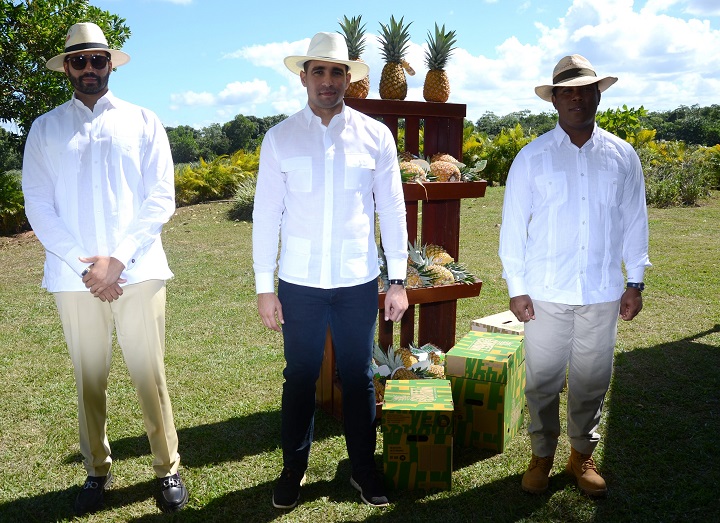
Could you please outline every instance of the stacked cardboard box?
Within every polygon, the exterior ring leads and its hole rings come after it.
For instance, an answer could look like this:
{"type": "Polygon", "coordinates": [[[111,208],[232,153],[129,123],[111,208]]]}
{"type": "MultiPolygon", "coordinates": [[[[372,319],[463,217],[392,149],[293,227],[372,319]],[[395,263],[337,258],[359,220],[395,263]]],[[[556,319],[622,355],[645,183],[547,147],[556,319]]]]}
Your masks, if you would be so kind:
{"type": "Polygon", "coordinates": [[[386,384],[383,408],[382,424],[383,444],[383,464],[386,481],[390,487],[402,489],[451,489],[453,438],[453,416],[454,408],[450,384],[448,380],[422,379],[420,380],[389,380],[386,384]]]}
{"type": "Polygon", "coordinates": [[[510,311],[503,312],[477,319],[472,321],[471,329],[475,331],[488,332],[494,332],[521,335],[524,335],[524,322],[518,321],[514,314],[510,311]]]}
{"type": "Polygon", "coordinates": [[[524,341],[522,336],[512,334],[470,331],[446,355],[446,375],[450,380],[455,408],[455,439],[458,444],[502,452],[507,444],[522,426],[523,419],[525,378],[524,341]]]}

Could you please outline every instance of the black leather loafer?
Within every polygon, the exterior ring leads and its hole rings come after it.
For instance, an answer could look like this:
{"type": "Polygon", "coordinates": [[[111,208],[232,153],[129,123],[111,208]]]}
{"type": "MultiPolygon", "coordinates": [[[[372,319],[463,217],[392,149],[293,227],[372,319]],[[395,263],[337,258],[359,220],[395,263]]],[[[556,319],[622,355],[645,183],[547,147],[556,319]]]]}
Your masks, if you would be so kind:
{"type": "Polygon", "coordinates": [[[186,505],[189,497],[188,492],[178,473],[174,475],[157,479],[158,489],[158,494],[157,499],[159,508],[164,512],[173,512],[178,511],[186,505]]]}
{"type": "Polygon", "coordinates": [[[104,503],[104,491],[110,487],[112,483],[112,475],[110,472],[105,476],[87,476],[84,484],[75,501],[74,508],[77,515],[81,515],[95,512],[102,508],[104,503]]]}

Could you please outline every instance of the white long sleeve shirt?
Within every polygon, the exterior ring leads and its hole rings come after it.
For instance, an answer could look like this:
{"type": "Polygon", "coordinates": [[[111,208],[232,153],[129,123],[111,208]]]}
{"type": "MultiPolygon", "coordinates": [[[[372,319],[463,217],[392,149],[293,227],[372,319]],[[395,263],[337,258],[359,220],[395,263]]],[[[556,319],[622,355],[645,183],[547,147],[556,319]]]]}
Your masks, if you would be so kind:
{"type": "Polygon", "coordinates": [[[277,265],[279,235],[280,241],[279,278],[290,283],[324,289],[359,285],[379,276],[378,256],[375,238],[375,211],[378,215],[383,246],[391,279],[404,279],[406,275],[407,243],[406,213],[395,142],[388,128],[383,124],[347,106],[325,127],[307,104],[304,109],[268,130],[262,143],[253,217],[253,258],[257,293],[274,292],[274,275],[277,265]]]}
{"type": "Polygon", "coordinates": [[[173,164],[166,132],[156,115],[150,111],[118,99],[109,92],[97,101],[93,111],[73,96],[71,100],[36,119],[29,133],[24,154],[22,182],[27,218],[46,251],[43,285],[50,292],[87,290],[80,275],[87,265],[78,258],[101,255],[114,257],[126,265],[121,277],[131,284],[153,279],[167,279],[172,277],[162,245],[160,235],[162,227],[175,212],[173,164]]]}
{"type": "Polygon", "coordinates": [[[574,305],[584,305],[618,300],[624,291],[623,263],[629,281],[641,283],[646,267],[650,266],[648,255],[648,221],[643,173],[639,158],[629,143],[596,126],[590,140],[579,148],[571,143],[569,136],[558,126],[526,145],[516,157],[509,172],[504,199],[499,252],[510,297],[528,294],[532,299],[574,305]]]}

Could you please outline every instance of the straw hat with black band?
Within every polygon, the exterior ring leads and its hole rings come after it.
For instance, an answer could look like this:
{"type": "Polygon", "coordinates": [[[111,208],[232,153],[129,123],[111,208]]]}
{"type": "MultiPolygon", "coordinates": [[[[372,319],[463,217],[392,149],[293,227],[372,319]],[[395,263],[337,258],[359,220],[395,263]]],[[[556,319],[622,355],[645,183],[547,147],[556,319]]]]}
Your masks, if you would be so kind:
{"type": "Polygon", "coordinates": [[[601,93],[618,81],[618,77],[608,76],[601,78],[598,77],[592,65],[587,59],[580,55],[574,54],[575,55],[565,56],[558,62],[553,71],[552,85],[543,85],[535,87],[535,93],[542,99],[552,103],[552,92],[555,87],[568,86],[582,86],[597,83],[601,93]]]}
{"type": "Polygon", "coordinates": [[[65,51],[47,61],[46,66],[48,69],[59,72],[64,72],[63,64],[67,56],[85,51],[89,53],[95,51],[108,53],[112,62],[112,67],[119,67],[129,62],[130,56],[122,51],[109,48],[106,38],[101,28],[92,22],[83,22],[72,25],[68,31],[65,44],[65,51]]]}

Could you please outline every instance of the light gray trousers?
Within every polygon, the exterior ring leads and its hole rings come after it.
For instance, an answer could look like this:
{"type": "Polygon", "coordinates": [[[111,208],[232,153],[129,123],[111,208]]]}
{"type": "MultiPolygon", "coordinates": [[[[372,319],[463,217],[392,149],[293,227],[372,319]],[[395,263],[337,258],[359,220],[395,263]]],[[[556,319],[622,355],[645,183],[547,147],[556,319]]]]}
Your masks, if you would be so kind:
{"type": "Polygon", "coordinates": [[[567,368],[568,388],[567,411],[567,431],[571,446],[580,453],[591,455],[600,439],[598,431],[603,404],[611,379],[620,301],[579,306],[567,305],[533,300],[536,319],[525,323],[526,379],[526,395],[530,416],[529,432],[533,454],[542,457],[554,455],[561,429],[559,414],[560,393],[564,387],[567,368]]]}

